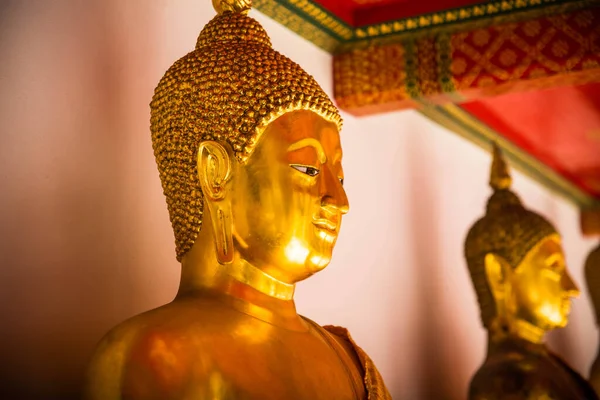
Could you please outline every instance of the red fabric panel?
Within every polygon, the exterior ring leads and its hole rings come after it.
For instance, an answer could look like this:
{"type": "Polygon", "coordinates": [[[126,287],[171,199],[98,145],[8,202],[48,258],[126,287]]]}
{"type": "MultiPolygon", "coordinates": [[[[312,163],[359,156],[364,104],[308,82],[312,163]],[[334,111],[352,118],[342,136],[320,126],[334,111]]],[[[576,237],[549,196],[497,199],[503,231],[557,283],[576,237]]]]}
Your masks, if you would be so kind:
{"type": "Polygon", "coordinates": [[[452,9],[485,2],[481,0],[429,0],[425,1],[421,0],[314,0],[314,2],[322,6],[342,20],[355,27],[360,27],[366,25],[373,24],[411,17],[423,14],[452,9]]]}
{"type": "Polygon", "coordinates": [[[592,195],[600,198],[600,84],[596,83],[581,86],[561,87],[537,91],[507,94],[483,99],[462,104],[461,107],[475,116],[518,146],[592,195]]]}

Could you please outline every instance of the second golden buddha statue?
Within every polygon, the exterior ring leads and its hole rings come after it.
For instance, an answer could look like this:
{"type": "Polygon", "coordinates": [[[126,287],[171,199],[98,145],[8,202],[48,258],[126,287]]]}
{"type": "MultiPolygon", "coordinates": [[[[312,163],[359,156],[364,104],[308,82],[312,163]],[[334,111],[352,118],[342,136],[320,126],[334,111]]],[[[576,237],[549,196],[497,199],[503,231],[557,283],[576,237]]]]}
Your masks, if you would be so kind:
{"type": "Polygon", "coordinates": [[[469,391],[469,400],[494,400],[499,399],[538,400],[542,399],[569,400],[598,399],[591,387],[581,376],[547,348],[544,342],[544,333],[556,328],[564,327],[567,323],[571,299],[580,293],[567,271],[560,237],[555,228],[543,217],[523,207],[520,200],[510,189],[511,179],[499,149],[495,146],[490,183],[494,191],[488,202],[486,215],[476,222],[469,232],[465,244],[465,253],[469,270],[480,305],[482,322],[488,333],[488,349],[485,361],[472,379],[469,391]]]}
{"type": "Polygon", "coordinates": [[[343,186],[342,152],[339,133],[342,121],[335,106],[311,76],[295,63],[272,49],[269,38],[259,23],[246,15],[250,0],[212,0],[219,14],[207,24],[198,38],[196,49],[173,64],[157,86],[151,105],[151,126],[153,147],[175,235],[177,258],[182,264],[180,290],[172,303],[134,317],[113,329],[99,344],[88,372],[86,395],[89,400],[142,399],[251,399],[270,400],[293,399],[329,400],[390,399],[389,393],[370,358],[354,343],[344,328],[319,325],[297,314],[293,298],[295,284],[328,266],[343,217],[350,207],[343,186]]]}

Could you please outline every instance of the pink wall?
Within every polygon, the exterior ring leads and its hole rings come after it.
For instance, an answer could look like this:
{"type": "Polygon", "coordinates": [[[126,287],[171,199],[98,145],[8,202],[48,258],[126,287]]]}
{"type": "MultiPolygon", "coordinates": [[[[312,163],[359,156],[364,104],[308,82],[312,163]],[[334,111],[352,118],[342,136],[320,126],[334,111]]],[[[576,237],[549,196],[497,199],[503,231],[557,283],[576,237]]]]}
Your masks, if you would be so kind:
{"type": "MultiPolygon", "coordinates": [[[[111,327],[130,316],[172,300],[180,276],[168,217],[151,149],[148,106],[155,84],[173,61],[192,49],[201,27],[214,15],[209,0],[136,0],[32,1],[0,4],[0,268],[0,392],[13,392],[12,398],[76,398],[85,364],[96,342],[111,327]]],[[[395,399],[464,399],[470,376],[483,359],[486,335],[480,326],[476,301],[461,254],[466,229],[482,214],[489,191],[486,186],[490,155],[410,111],[362,119],[345,116],[344,138],[346,183],[352,209],[346,217],[333,262],[325,271],[297,287],[298,310],[319,322],[346,326],[377,363],[395,399]]],[[[552,219],[563,233],[567,255],[577,282],[583,287],[582,263],[594,242],[580,238],[576,209],[517,173],[514,185],[527,204],[552,219]]],[[[553,347],[582,372],[586,372],[596,350],[596,329],[586,295],[575,303],[570,327],[552,334],[553,347]]],[[[331,88],[330,56],[258,13],[254,13],[271,35],[274,47],[303,65],[329,92],[331,88]]]]}

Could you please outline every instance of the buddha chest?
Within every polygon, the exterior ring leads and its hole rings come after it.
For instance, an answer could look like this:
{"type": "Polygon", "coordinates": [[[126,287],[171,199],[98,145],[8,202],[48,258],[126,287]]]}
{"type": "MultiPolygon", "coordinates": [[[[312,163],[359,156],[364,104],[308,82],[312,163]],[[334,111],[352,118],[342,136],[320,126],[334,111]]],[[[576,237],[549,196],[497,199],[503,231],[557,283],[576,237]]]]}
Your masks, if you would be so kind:
{"type": "Polygon", "coordinates": [[[366,398],[361,368],[352,350],[344,342],[315,324],[306,321],[304,330],[286,329],[239,312],[230,310],[209,311],[213,318],[207,318],[205,310],[198,312],[197,318],[190,318],[188,309],[185,320],[196,322],[182,324],[177,319],[163,325],[144,329],[132,347],[125,375],[123,390],[126,399],[147,399],[150,391],[156,391],[156,398],[167,399],[209,398],[226,399],[312,399],[326,399],[353,400],[366,398]]]}

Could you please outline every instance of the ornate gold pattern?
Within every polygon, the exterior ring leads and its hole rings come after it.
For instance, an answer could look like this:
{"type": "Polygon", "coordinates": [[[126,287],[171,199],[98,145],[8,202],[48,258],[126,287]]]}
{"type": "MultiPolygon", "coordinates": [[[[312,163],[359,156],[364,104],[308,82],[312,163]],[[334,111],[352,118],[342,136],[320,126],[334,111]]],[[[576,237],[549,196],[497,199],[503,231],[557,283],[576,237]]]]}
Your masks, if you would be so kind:
{"type": "Polygon", "coordinates": [[[301,109],[308,109],[341,126],[341,119],[336,108],[312,77],[302,70],[298,65],[272,49],[267,34],[256,21],[242,14],[224,13],[208,23],[199,36],[196,49],[176,62],[166,73],[157,87],[151,105],[151,126],[153,146],[175,234],[178,261],[191,248],[201,228],[203,203],[197,180],[196,155],[199,140],[221,140],[230,144],[239,160],[244,162],[251,153],[264,127],[286,112],[301,109]]]}
{"type": "MultiPolygon", "coordinates": [[[[444,33],[437,35],[436,55],[437,65],[437,72],[439,76],[440,88],[445,93],[450,93],[452,97],[456,91],[452,77],[451,66],[452,61],[451,52],[451,35],[444,33]]],[[[419,68],[426,68],[426,66],[424,65],[419,68]]]]}
{"type": "Polygon", "coordinates": [[[404,68],[407,50],[403,45],[399,44],[394,46],[374,47],[342,54],[335,57],[333,66],[335,98],[340,108],[351,110],[358,104],[365,107],[392,104],[410,99],[406,82],[408,71],[404,68]]]}
{"type": "Polygon", "coordinates": [[[466,71],[467,65],[467,63],[465,59],[461,57],[456,57],[456,58],[452,60],[451,68],[451,72],[454,74],[462,74],[466,71]]]}
{"type": "Polygon", "coordinates": [[[254,0],[255,8],[287,27],[289,29],[327,51],[333,53],[345,41],[353,39],[353,29],[342,21],[333,16],[321,7],[311,1],[305,0],[254,0]]]}
{"type": "Polygon", "coordinates": [[[487,4],[481,4],[362,27],[354,28],[336,17],[311,0],[255,0],[255,7],[259,10],[330,53],[339,53],[374,45],[383,45],[400,42],[409,34],[414,38],[418,35],[432,36],[442,33],[448,33],[485,27],[494,24],[523,21],[549,15],[569,12],[593,5],[595,0],[577,0],[564,2],[557,0],[506,0],[494,1],[487,4]]]}
{"type": "Polygon", "coordinates": [[[432,97],[442,92],[442,89],[439,81],[437,65],[439,60],[436,60],[436,50],[437,41],[433,38],[416,39],[417,57],[417,63],[418,67],[416,73],[418,77],[418,86],[420,89],[420,96],[432,97]]]}
{"type": "Polygon", "coordinates": [[[404,69],[406,72],[405,78],[406,92],[410,98],[417,98],[421,97],[421,91],[419,85],[418,64],[415,62],[418,56],[417,47],[416,42],[407,40],[402,43],[405,50],[405,54],[404,61],[405,59],[404,69]]]}
{"type": "Polygon", "coordinates": [[[474,32],[472,36],[474,45],[478,47],[482,47],[487,45],[489,43],[490,35],[488,31],[484,29],[479,29],[474,32]]]}
{"type": "Polygon", "coordinates": [[[342,43],[340,38],[335,36],[329,31],[320,27],[316,21],[309,21],[295,11],[293,11],[276,1],[270,0],[254,0],[255,8],[259,10],[266,15],[277,21],[291,30],[317,46],[331,53],[335,51],[342,43]]]}
{"type": "Polygon", "coordinates": [[[545,88],[563,84],[580,84],[598,81],[600,76],[595,70],[600,62],[600,47],[596,44],[600,37],[600,7],[526,22],[508,24],[452,34],[443,33],[433,37],[422,37],[408,38],[398,43],[357,49],[334,56],[334,69],[335,97],[341,107],[348,111],[362,115],[373,112],[414,105],[413,99],[437,103],[451,99],[457,94],[461,99],[470,99],[513,91],[545,88]],[[393,58],[396,53],[402,53],[403,57],[386,60],[372,56],[390,54],[393,58]],[[586,28],[577,28],[583,21],[591,21],[586,28]],[[403,79],[396,79],[401,72],[403,79]],[[400,70],[394,74],[393,69],[400,70]]]}
{"type": "Polygon", "coordinates": [[[362,47],[359,41],[368,40],[370,44],[387,44],[400,40],[407,34],[422,34],[430,36],[443,32],[448,33],[488,26],[494,23],[517,22],[527,19],[532,19],[552,14],[563,13],[583,8],[594,4],[593,0],[562,2],[555,0],[502,0],[500,1],[492,1],[487,4],[480,4],[393,21],[357,28],[354,32],[355,41],[343,45],[341,50],[345,51],[354,47],[362,47]]]}
{"type": "Polygon", "coordinates": [[[334,33],[344,40],[350,40],[353,36],[352,28],[331,15],[320,7],[311,1],[305,0],[288,0],[289,3],[316,21],[322,26],[334,33]]]}
{"type": "Polygon", "coordinates": [[[467,66],[459,74],[457,68],[453,69],[453,79],[455,85],[460,91],[471,87],[496,86],[510,82],[570,73],[588,69],[586,62],[600,60],[600,49],[595,48],[595,44],[600,36],[600,8],[593,12],[590,10],[580,11],[570,14],[565,14],[519,24],[506,24],[472,32],[464,32],[453,35],[451,40],[452,50],[451,57],[467,60],[467,66]],[[582,23],[576,21],[588,21],[596,19],[595,27],[578,28],[582,23]],[[487,32],[486,40],[482,39],[483,32],[487,32]]]}
{"type": "Polygon", "coordinates": [[[539,21],[533,20],[535,21],[530,21],[526,22],[523,26],[523,31],[526,35],[530,37],[534,37],[538,36],[541,30],[541,25],[539,21]]]}

